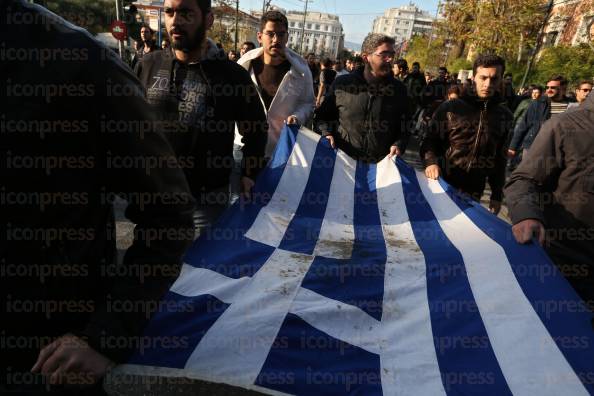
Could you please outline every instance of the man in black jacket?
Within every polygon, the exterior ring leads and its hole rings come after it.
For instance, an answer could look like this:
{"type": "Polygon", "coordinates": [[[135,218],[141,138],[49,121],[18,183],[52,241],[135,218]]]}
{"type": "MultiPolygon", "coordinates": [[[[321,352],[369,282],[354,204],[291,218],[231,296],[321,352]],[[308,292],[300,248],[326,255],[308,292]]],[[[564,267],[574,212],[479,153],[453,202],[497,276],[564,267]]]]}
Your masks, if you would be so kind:
{"type": "Polygon", "coordinates": [[[351,157],[370,162],[378,162],[387,155],[403,155],[408,140],[409,114],[409,105],[406,89],[402,83],[394,78],[391,65],[395,55],[394,40],[390,37],[378,34],[370,34],[365,39],[362,48],[362,53],[365,64],[364,68],[360,68],[348,75],[337,77],[331,91],[319,109],[317,116],[317,128],[322,135],[329,139],[332,147],[338,147],[351,157]]]}
{"type": "Polygon", "coordinates": [[[476,60],[473,67],[474,81],[474,93],[455,100],[448,101],[439,106],[433,116],[428,133],[421,145],[420,155],[426,166],[425,173],[428,178],[435,179],[442,175],[447,182],[462,192],[469,194],[474,200],[480,200],[488,179],[492,192],[490,202],[490,211],[496,215],[501,207],[505,177],[506,157],[505,148],[507,137],[513,122],[513,115],[503,103],[498,91],[505,68],[505,61],[496,55],[481,55],[476,60]]]}
{"type": "Polygon", "coordinates": [[[97,383],[113,363],[123,363],[142,340],[143,326],[178,273],[182,255],[193,238],[192,214],[194,203],[184,176],[167,141],[155,128],[137,80],[113,52],[95,41],[87,32],[68,23],[43,8],[21,0],[0,0],[0,34],[4,59],[0,62],[2,114],[0,120],[0,251],[2,304],[0,309],[1,351],[0,393],[40,394],[48,383],[96,387],[67,391],[68,395],[93,395],[97,390],[97,383]],[[123,265],[116,264],[116,238],[112,200],[117,193],[128,201],[127,217],[136,224],[133,245],[127,250],[123,265]]]}
{"type": "Polygon", "coordinates": [[[264,165],[264,151],[267,139],[267,126],[265,113],[257,91],[247,71],[236,63],[228,60],[224,52],[218,49],[212,41],[206,39],[206,32],[213,24],[213,16],[210,0],[165,0],[164,5],[165,20],[173,51],[160,51],[146,55],[135,71],[147,91],[147,98],[158,118],[167,122],[170,127],[166,134],[175,150],[179,160],[186,162],[185,172],[192,192],[197,201],[195,216],[196,229],[198,234],[214,222],[227,206],[229,198],[229,178],[234,163],[233,152],[235,124],[243,138],[243,164],[242,190],[246,195],[253,185],[258,172],[264,165]]]}

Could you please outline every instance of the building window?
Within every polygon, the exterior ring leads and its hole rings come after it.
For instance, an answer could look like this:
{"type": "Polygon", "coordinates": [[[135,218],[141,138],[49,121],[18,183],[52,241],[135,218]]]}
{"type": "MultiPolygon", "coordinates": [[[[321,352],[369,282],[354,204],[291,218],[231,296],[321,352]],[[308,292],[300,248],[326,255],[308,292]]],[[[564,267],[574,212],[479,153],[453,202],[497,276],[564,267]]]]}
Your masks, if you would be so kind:
{"type": "Polygon", "coordinates": [[[320,30],[320,25],[318,24],[315,25],[315,30],[320,30]]]}
{"type": "Polygon", "coordinates": [[[551,47],[556,45],[556,43],[558,36],[559,32],[555,31],[551,32],[548,32],[545,37],[545,48],[551,47]]]}
{"type": "Polygon", "coordinates": [[[310,23],[307,24],[307,29],[311,29],[312,24],[310,23]]]}

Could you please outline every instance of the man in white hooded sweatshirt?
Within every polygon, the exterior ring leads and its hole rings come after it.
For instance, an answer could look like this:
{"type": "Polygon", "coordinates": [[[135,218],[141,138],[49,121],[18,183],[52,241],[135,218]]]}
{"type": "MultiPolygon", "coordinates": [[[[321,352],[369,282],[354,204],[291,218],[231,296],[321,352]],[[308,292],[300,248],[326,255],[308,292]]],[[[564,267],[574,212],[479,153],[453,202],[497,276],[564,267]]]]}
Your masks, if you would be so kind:
{"type": "MultiPolygon", "coordinates": [[[[311,73],[306,61],[292,50],[286,47],[288,40],[288,22],[285,15],[277,11],[268,11],[262,16],[258,36],[258,41],[261,46],[244,54],[237,62],[249,72],[255,85],[256,85],[267,115],[268,127],[268,137],[265,154],[268,159],[272,156],[285,122],[289,124],[305,124],[313,113],[315,100],[311,73]]],[[[242,150],[241,136],[236,132],[234,147],[234,155],[236,166],[231,182],[231,203],[239,197],[239,171],[242,160],[242,150]]]]}
{"type": "Polygon", "coordinates": [[[284,123],[295,124],[302,124],[306,122],[313,112],[315,100],[311,73],[304,59],[286,46],[288,39],[288,22],[286,16],[277,11],[268,11],[262,16],[258,38],[261,47],[248,52],[237,62],[251,73],[252,79],[257,86],[267,113],[267,119],[269,124],[266,157],[271,157],[284,123]]]}

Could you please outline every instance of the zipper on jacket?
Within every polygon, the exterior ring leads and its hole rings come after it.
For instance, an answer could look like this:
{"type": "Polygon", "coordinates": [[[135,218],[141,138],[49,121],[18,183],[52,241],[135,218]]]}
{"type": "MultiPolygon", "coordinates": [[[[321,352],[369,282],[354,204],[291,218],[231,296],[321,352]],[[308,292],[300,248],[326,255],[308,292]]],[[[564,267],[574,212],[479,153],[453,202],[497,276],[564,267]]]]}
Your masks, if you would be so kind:
{"type": "Polygon", "coordinates": [[[479,123],[478,128],[477,135],[475,139],[471,153],[470,160],[467,167],[467,172],[469,172],[473,164],[475,159],[476,153],[480,139],[482,130],[483,118],[487,111],[487,106],[488,102],[486,101],[485,100],[483,108],[480,113],[479,123]]]}

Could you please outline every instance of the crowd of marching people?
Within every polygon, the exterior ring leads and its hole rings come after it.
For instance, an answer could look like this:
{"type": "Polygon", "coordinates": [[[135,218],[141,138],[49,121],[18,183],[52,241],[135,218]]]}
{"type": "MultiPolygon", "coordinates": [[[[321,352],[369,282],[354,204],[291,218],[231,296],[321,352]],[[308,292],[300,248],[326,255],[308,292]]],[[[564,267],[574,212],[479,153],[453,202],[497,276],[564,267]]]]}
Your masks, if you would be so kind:
{"type": "Polygon", "coordinates": [[[47,10],[22,0],[3,0],[0,33],[6,48],[23,48],[35,55],[41,49],[84,49],[85,59],[56,58],[52,63],[6,61],[0,67],[10,86],[0,93],[3,105],[1,156],[8,162],[0,168],[2,184],[1,264],[19,276],[2,275],[2,291],[11,299],[1,310],[3,339],[20,341],[2,344],[2,389],[36,396],[50,390],[56,394],[102,394],[98,382],[114,364],[125,362],[131,351],[112,340],[128,340],[140,334],[148,313],[124,313],[106,309],[105,298],[152,302],[159,300],[178,273],[182,256],[194,238],[214,223],[233,200],[249,198],[257,176],[270,160],[284,124],[308,126],[355,159],[372,162],[404,154],[412,135],[420,141],[420,155],[428,179],[442,178],[471,199],[480,200],[488,183],[491,191],[489,209],[496,216],[504,201],[509,210],[517,243],[540,242],[582,298],[594,302],[594,210],[591,204],[594,192],[594,98],[591,81],[567,81],[562,75],[552,76],[545,86],[530,85],[515,93],[503,58],[493,54],[480,54],[474,62],[472,79],[461,80],[442,66],[435,79],[418,64],[396,58],[395,39],[379,34],[367,35],[359,55],[347,60],[316,59],[314,53],[303,57],[288,48],[288,21],[282,13],[271,10],[262,16],[257,43],[243,42],[240,53],[226,52],[206,36],[214,20],[210,0],[163,0],[167,38],[158,46],[149,27],[145,27],[130,68],[81,30],[59,19],[45,18],[48,24],[9,24],[12,13],[46,15],[47,10]],[[150,268],[150,276],[140,279],[136,276],[107,277],[102,269],[114,264],[116,243],[112,203],[116,194],[128,200],[126,216],[136,224],[133,243],[124,256],[124,268],[150,268]],[[55,301],[54,307],[19,311],[22,302],[55,301]],[[23,87],[57,87],[44,97],[24,94],[23,87]],[[115,166],[117,158],[132,158],[145,166],[115,166]],[[61,309],[58,303],[74,299],[85,302],[77,308],[61,309]],[[129,94],[113,95],[115,86],[126,87],[129,94]],[[87,87],[88,96],[75,94],[79,86],[87,87]],[[49,267],[50,281],[38,274],[49,267]],[[27,132],[16,132],[20,124],[27,126],[27,132]],[[25,158],[39,166],[23,166],[25,158]],[[78,388],[61,388],[75,382],[78,388]]]}

